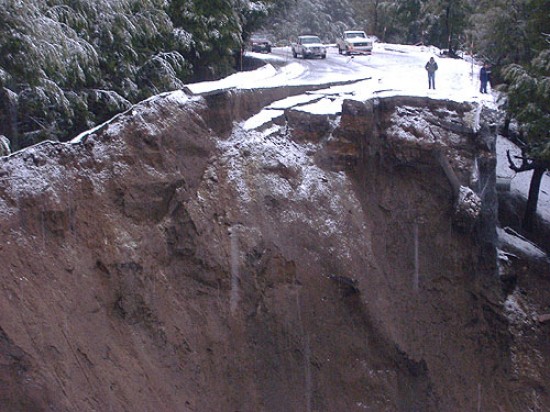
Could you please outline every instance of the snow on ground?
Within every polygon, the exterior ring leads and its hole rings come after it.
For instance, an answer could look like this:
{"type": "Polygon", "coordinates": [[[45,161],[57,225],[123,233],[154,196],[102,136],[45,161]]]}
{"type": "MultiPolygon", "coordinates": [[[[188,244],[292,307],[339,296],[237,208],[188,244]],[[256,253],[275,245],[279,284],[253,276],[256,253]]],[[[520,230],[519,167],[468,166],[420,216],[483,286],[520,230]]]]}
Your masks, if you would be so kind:
{"type": "Polygon", "coordinates": [[[267,64],[256,70],[243,72],[238,72],[225,78],[220,80],[196,83],[186,85],[186,89],[192,93],[197,94],[220,90],[235,88],[277,87],[288,85],[291,80],[298,78],[306,71],[306,68],[298,63],[292,63],[277,69],[273,64],[267,64]]]}
{"type": "MultiPolygon", "coordinates": [[[[478,75],[480,67],[471,61],[439,57],[439,50],[433,47],[396,45],[376,43],[373,54],[369,56],[344,56],[338,54],[335,48],[329,48],[327,59],[319,60],[306,60],[289,58],[290,48],[273,49],[277,55],[256,53],[250,53],[255,57],[265,60],[267,64],[261,68],[250,72],[240,72],[219,81],[197,83],[185,85],[188,91],[198,94],[229,88],[279,87],[287,85],[308,84],[325,84],[356,80],[354,84],[329,88],[324,93],[334,94],[336,89],[345,98],[352,96],[359,100],[365,100],[374,96],[384,97],[394,95],[425,96],[437,99],[441,98],[459,101],[478,101],[490,104],[495,103],[491,94],[484,95],[479,93],[479,84],[478,75]],[[436,74],[436,90],[428,90],[427,75],[424,66],[431,56],[436,58],[439,68],[436,74]]],[[[333,98],[325,104],[335,107],[333,98]]],[[[317,108],[320,112],[329,112],[331,109],[321,110],[317,108]]]]}
{"type": "MultiPolygon", "coordinates": [[[[527,193],[529,188],[532,172],[528,172],[516,173],[508,167],[508,162],[506,156],[507,149],[513,155],[521,155],[521,150],[513,143],[500,135],[497,139],[497,177],[510,180],[510,191],[523,195],[527,193]]],[[[550,224],[550,177],[548,171],[543,177],[542,184],[542,188],[539,194],[539,201],[538,206],[539,212],[550,224]]]]}
{"type": "MultiPolygon", "coordinates": [[[[497,178],[503,181],[509,182],[510,186],[510,191],[519,195],[526,199],[528,194],[532,171],[517,173],[512,170],[508,167],[508,162],[506,153],[509,149],[513,159],[513,155],[521,155],[521,150],[513,143],[501,136],[498,136],[497,141],[497,171],[496,169],[497,178]]],[[[542,178],[537,210],[539,215],[550,225],[550,176],[548,172],[542,178]]]]}
{"type": "Polygon", "coordinates": [[[364,101],[373,97],[385,97],[401,95],[427,97],[435,99],[445,99],[461,102],[468,101],[492,107],[496,105],[493,94],[480,94],[478,75],[480,67],[469,60],[454,59],[439,57],[439,50],[433,47],[398,45],[376,43],[373,54],[369,56],[347,56],[339,55],[334,47],[330,49],[326,60],[299,60],[288,57],[291,50],[287,48],[275,49],[276,56],[254,53],[255,57],[266,59],[267,65],[256,71],[240,73],[218,82],[207,82],[186,86],[194,93],[203,93],[226,88],[277,87],[300,84],[327,84],[328,88],[292,98],[288,98],[272,104],[245,123],[244,128],[248,130],[260,127],[282,113],[274,111],[292,108],[318,114],[340,114],[343,99],[352,99],[364,101]],[[428,90],[427,75],[424,66],[431,56],[436,58],[439,68],[436,74],[436,90],[428,90]],[[278,68],[272,65],[273,60],[288,64],[278,68]],[[351,83],[330,86],[346,81],[351,83]]]}
{"type": "Polygon", "coordinates": [[[541,259],[543,259],[547,257],[545,252],[541,250],[538,246],[528,240],[519,234],[508,228],[504,229],[499,227],[497,230],[498,237],[502,245],[506,245],[513,250],[520,251],[526,255],[541,259]]]}

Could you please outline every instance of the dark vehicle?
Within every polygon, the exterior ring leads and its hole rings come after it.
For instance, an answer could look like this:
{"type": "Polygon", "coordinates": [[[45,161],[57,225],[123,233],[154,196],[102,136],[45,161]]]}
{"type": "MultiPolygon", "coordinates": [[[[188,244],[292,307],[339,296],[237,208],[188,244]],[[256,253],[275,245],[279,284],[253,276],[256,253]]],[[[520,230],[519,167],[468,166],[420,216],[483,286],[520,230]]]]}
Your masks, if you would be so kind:
{"type": "Polygon", "coordinates": [[[269,53],[271,53],[271,49],[272,47],[271,43],[265,36],[257,35],[252,35],[250,39],[250,48],[252,52],[269,53]]]}

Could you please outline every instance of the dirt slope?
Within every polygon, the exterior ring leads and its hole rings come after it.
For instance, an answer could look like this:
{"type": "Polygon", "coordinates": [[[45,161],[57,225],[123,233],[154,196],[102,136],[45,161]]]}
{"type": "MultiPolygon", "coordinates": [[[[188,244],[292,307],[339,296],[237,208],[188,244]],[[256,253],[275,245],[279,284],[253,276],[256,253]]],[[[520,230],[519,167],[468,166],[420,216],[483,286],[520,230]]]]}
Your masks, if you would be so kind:
{"type": "MultiPolygon", "coordinates": [[[[548,403],[548,352],[537,351],[535,358],[518,340],[505,305],[507,292],[498,276],[496,241],[496,195],[494,189],[494,135],[483,121],[479,130],[474,120],[477,108],[454,103],[401,98],[364,102],[346,102],[339,117],[314,116],[290,109],[273,133],[242,130],[235,124],[269,102],[300,90],[228,92],[202,97],[173,93],[143,103],[74,144],[45,143],[3,159],[0,168],[0,375],[0,411],[196,411],[543,411],[548,403]],[[471,188],[483,203],[475,217],[456,214],[457,185],[471,188]],[[518,355],[530,361],[528,370],[518,370],[518,355]]],[[[538,325],[530,345],[543,345],[544,325],[538,325]]]]}

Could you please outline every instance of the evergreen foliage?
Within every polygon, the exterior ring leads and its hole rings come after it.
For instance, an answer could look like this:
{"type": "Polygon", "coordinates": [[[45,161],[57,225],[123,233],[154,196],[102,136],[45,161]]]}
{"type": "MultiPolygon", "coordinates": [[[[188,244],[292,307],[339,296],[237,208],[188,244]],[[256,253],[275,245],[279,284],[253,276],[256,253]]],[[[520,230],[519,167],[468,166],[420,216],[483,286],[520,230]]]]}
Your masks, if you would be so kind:
{"type": "Polygon", "coordinates": [[[128,108],[134,103],[151,95],[181,87],[185,81],[223,76],[233,71],[235,51],[240,50],[243,40],[243,31],[251,32],[267,13],[274,0],[73,0],[3,0],[0,12],[0,109],[1,115],[0,134],[8,135],[15,150],[46,139],[66,140],[128,108]]]}
{"type": "Polygon", "coordinates": [[[468,19],[472,14],[474,8],[469,1],[461,0],[427,0],[422,3],[421,8],[421,13],[424,17],[423,22],[423,26],[427,36],[426,40],[429,44],[433,44],[447,48],[450,52],[455,51],[465,43],[464,33],[467,27],[468,19]]]}
{"type": "Polygon", "coordinates": [[[545,47],[543,33],[550,33],[550,0],[299,0],[3,0],[0,12],[0,133],[9,136],[14,150],[44,139],[66,140],[128,108],[134,103],[155,94],[181,87],[185,82],[218,78],[231,73],[242,46],[254,31],[259,29],[281,43],[287,43],[303,33],[317,34],[326,43],[335,42],[345,29],[360,29],[387,42],[413,44],[422,43],[455,50],[463,48],[471,49],[498,67],[511,63],[526,65],[545,47]]]}
{"type": "Polygon", "coordinates": [[[550,47],[541,52],[534,58],[529,66],[514,64],[507,66],[504,71],[504,78],[508,84],[507,89],[507,111],[520,123],[521,136],[526,148],[525,153],[530,159],[547,163],[550,167],[550,47]]]}
{"type": "Polygon", "coordinates": [[[266,21],[264,30],[280,43],[287,44],[296,40],[297,36],[304,34],[311,34],[318,35],[322,41],[328,43],[335,42],[344,30],[356,29],[360,30],[367,29],[363,23],[355,18],[356,8],[352,5],[351,0],[328,0],[320,1],[304,0],[300,1],[292,0],[283,0],[278,3],[266,21]]]}
{"type": "Polygon", "coordinates": [[[471,16],[472,29],[471,36],[475,49],[485,59],[501,67],[511,63],[526,64],[544,47],[544,41],[542,33],[550,33],[550,0],[521,0],[512,2],[508,0],[482,0],[478,6],[478,12],[471,16]]]}
{"type": "MultiPolygon", "coordinates": [[[[519,23],[511,30],[517,30],[517,39],[522,47],[514,49],[512,55],[506,53],[505,48],[494,51],[500,60],[511,64],[504,66],[502,73],[505,83],[501,89],[507,93],[505,107],[508,118],[517,120],[520,127],[520,137],[518,141],[523,155],[514,160],[508,153],[509,167],[517,172],[533,171],[524,217],[522,223],[523,229],[530,231],[534,229],[540,186],[544,173],[550,169],[550,33],[550,0],[526,0],[514,4],[514,10],[522,13],[513,13],[513,17],[519,23]],[[537,57],[529,59],[533,54],[537,57]],[[516,18],[520,15],[521,19],[516,18]]],[[[505,26],[500,24],[495,27],[495,33],[492,37],[496,45],[499,41],[498,37],[503,34],[499,30],[505,26]]]]}

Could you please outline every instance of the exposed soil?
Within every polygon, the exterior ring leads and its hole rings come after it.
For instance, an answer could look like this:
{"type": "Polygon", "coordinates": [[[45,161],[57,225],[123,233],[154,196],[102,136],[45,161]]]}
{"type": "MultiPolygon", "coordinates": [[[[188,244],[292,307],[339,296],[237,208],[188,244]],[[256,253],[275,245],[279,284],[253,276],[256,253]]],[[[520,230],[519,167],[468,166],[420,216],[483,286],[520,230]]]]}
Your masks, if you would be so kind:
{"type": "Polygon", "coordinates": [[[270,136],[241,130],[234,124],[256,112],[267,103],[303,90],[278,88],[270,91],[225,92],[204,97],[165,96],[142,103],[76,144],[45,143],[2,159],[0,166],[0,326],[0,411],[307,411],[477,411],[549,411],[550,324],[532,316],[550,311],[549,263],[515,256],[502,271],[497,259],[494,135],[483,121],[479,131],[471,126],[473,106],[411,98],[345,103],[340,117],[330,118],[289,111],[279,132],[270,136]],[[457,195],[441,155],[461,186],[471,187],[483,203],[479,215],[470,221],[456,215],[457,195]]]}

